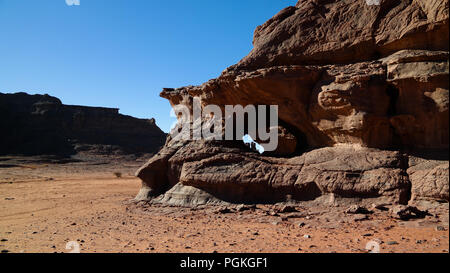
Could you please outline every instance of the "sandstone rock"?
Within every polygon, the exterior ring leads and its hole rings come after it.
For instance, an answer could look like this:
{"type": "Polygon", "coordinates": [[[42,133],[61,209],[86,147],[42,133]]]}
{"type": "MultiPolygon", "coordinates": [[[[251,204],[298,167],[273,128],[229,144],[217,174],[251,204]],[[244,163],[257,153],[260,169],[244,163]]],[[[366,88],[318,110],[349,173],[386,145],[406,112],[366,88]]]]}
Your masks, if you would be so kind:
{"type": "Polygon", "coordinates": [[[236,147],[231,146],[227,147],[216,142],[189,142],[173,154],[169,147],[164,148],[161,153],[157,155],[138,172],[138,176],[143,180],[143,191],[158,193],[164,189],[171,188],[178,182],[182,185],[196,188],[221,200],[234,203],[245,202],[285,201],[287,195],[296,200],[311,200],[324,194],[332,193],[344,197],[368,197],[375,198],[384,196],[395,202],[406,203],[407,199],[409,184],[401,169],[403,160],[401,154],[394,152],[380,151],[369,149],[346,147],[317,149],[298,157],[290,158],[283,158],[261,157],[257,154],[243,151],[236,147]]]}
{"type": "MultiPolygon", "coordinates": [[[[187,207],[206,205],[228,205],[228,203],[223,201],[204,191],[200,189],[188,186],[182,185],[180,182],[165,193],[158,196],[158,195],[151,191],[146,194],[142,194],[138,195],[135,199],[137,201],[150,201],[156,204],[163,204],[176,206],[187,207]]],[[[146,189],[145,185],[141,190],[146,189]]]]}
{"type": "MultiPolygon", "coordinates": [[[[288,7],[257,29],[254,36],[254,50],[237,64],[224,71],[220,76],[201,85],[162,90],[161,96],[169,100],[172,105],[183,104],[192,109],[192,97],[199,97],[203,105],[214,104],[223,108],[227,105],[279,105],[279,146],[276,151],[259,155],[237,141],[176,141],[169,138],[161,154],[152,159],[137,174],[143,181],[145,192],[164,192],[179,184],[201,190],[220,200],[233,203],[262,202],[311,201],[326,196],[351,199],[353,203],[367,198],[376,203],[406,204],[412,199],[448,200],[448,147],[449,125],[448,2],[443,0],[419,1],[383,0],[380,5],[367,6],[365,1],[344,0],[340,1],[302,0],[294,7],[288,7]]],[[[402,209],[395,214],[401,217],[402,209]]]]}
{"type": "Polygon", "coordinates": [[[416,54],[424,59],[420,61],[404,60],[397,64],[387,64],[388,81],[396,88],[397,92],[396,97],[395,114],[391,117],[390,122],[398,136],[398,140],[403,147],[414,148],[439,149],[448,149],[449,133],[449,84],[448,80],[449,70],[448,56],[441,55],[441,59],[437,59],[436,55],[429,56],[430,53],[418,52],[413,52],[409,54],[416,54]]]}
{"type": "Polygon", "coordinates": [[[433,199],[449,201],[449,165],[448,161],[440,160],[428,160],[414,157],[410,157],[410,168],[408,169],[408,173],[412,186],[412,198],[414,202],[420,199],[433,199]]]}
{"type": "Polygon", "coordinates": [[[379,57],[386,56],[404,49],[448,50],[448,2],[443,0],[415,1],[400,0],[402,1],[384,0],[378,5],[368,6],[365,1],[342,0],[337,1],[317,0],[298,1],[295,7],[289,7],[281,11],[271,19],[256,29],[253,42],[254,48],[251,53],[231,69],[243,69],[252,70],[263,67],[300,64],[324,64],[351,63],[375,59],[379,57]]]}
{"type": "MultiPolygon", "coordinates": [[[[274,154],[285,155],[295,150],[302,150],[306,147],[320,147],[338,144],[359,144],[364,146],[380,148],[390,148],[394,146],[413,148],[448,148],[448,73],[448,61],[444,60],[445,55],[436,55],[443,59],[439,62],[433,61],[437,65],[436,72],[427,64],[438,57],[423,51],[413,51],[425,61],[398,72],[401,76],[388,78],[389,67],[385,65],[387,59],[371,62],[366,62],[348,65],[307,66],[274,67],[248,72],[231,72],[198,87],[186,87],[169,92],[163,91],[162,96],[169,99],[174,104],[189,100],[190,96],[202,96],[204,103],[221,105],[230,104],[247,104],[279,105],[279,121],[286,125],[280,135],[280,149],[274,154]],[[429,70],[430,72],[425,81],[422,74],[429,70]],[[425,66],[421,73],[416,67],[425,66]],[[412,93],[407,90],[414,90],[418,93],[412,93]],[[422,105],[430,105],[426,109],[422,105]],[[420,88],[410,88],[417,85],[420,88]]],[[[399,61],[409,61],[396,57],[392,57],[399,61]]]]}

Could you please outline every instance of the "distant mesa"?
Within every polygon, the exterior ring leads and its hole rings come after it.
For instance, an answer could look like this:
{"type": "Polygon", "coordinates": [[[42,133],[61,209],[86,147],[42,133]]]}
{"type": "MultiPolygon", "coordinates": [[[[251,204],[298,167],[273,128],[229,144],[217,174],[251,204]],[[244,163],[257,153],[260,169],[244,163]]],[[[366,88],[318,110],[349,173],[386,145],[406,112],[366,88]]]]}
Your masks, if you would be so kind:
{"type": "Polygon", "coordinates": [[[72,105],[64,105],[58,98],[47,95],[31,95],[24,93],[5,94],[0,93],[0,147],[0,155],[52,155],[67,156],[82,152],[96,154],[135,154],[154,153],[164,144],[166,135],[156,124],[155,119],[140,119],[120,114],[117,108],[92,107],[72,105]]]}

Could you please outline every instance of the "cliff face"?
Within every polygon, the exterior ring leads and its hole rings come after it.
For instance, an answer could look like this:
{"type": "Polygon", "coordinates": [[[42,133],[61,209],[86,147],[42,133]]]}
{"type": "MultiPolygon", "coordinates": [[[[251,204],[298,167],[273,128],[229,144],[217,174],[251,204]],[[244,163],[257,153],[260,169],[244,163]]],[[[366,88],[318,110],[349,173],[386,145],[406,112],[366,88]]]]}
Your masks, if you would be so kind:
{"type": "Polygon", "coordinates": [[[191,107],[192,97],[200,97],[204,105],[279,105],[279,149],[269,155],[259,155],[236,143],[204,141],[178,141],[169,139],[162,151],[136,173],[143,181],[143,188],[136,199],[147,200],[160,196],[156,200],[180,204],[198,204],[222,200],[234,202],[271,202],[289,200],[311,200],[330,196],[336,198],[382,199],[396,204],[420,199],[449,200],[448,162],[449,116],[449,69],[448,58],[449,26],[448,1],[440,0],[421,1],[382,0],[380,5],[368,6],[364,0],[300,0],[295,7],[288,7],[257,29],[254,36],[254,48],[248,56],[223,72],[221,76],[200,86],[164,90],[161,95],[175,105],[181,103],[191,107]]]}
{"type": "Polygon", "coordinates": [[[102,154],[117,153],[121,154],[142,153],[155,153],[164,143],[166,134],[157,127],[154,120],[143,120],[119,114],[119,109],[63,105],[59,99],[46,95],[29,95],[25,93],[7,94],[0,93],[0,126],[2,134],[0,136],[0,154],[40,155],[45,154],[67,156],[81,151],[96,154],[102,154]]]}
{"type": "Polygon", "coordinates": [[[404,49],[448,50],[448,1],[388,0],[381,0],[379,6],[374,5],[368,6],[365,0],[357,1],[345,0],[341,1],[326,0],[298,1],[295,7],[287,7],[255,30],[253,43],[254,50],[230,70],[251,70],[276,66],[313,64],[317,65],[336,64],[346,64],[374,60],[385,57],[404,49]]]}

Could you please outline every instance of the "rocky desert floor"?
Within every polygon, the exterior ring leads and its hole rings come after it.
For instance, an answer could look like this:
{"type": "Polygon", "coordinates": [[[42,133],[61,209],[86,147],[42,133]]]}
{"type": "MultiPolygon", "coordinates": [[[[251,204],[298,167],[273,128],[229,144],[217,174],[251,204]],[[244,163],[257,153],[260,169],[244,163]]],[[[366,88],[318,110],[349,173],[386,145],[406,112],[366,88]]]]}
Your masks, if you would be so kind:
{"type": "Polygon", "coordinates": [[[348,207],[339,206],[333,207],[268,205],[217,207],[207,206],[192,208],[182,208],[142,203],[136,204],[131,201],[140,188],[140,181],[132,175],[146,158],[137,159],[71,160],[64,161],[48,158],[0,157],[0,249],[2,253],[54,253],[68,253],[78,246],[81,253],[192,253],[238,253],[242,252],[261,253],[277,252],[286,253],[367,253],[367,243],[379,245],[381,253],[427,252],[449,253],[448,204],[428,207],[429,215],[423,218],[404,221],[394,219],[384,210],[374,209],[364,214],[351,214],[346,212],[348,207]]]}

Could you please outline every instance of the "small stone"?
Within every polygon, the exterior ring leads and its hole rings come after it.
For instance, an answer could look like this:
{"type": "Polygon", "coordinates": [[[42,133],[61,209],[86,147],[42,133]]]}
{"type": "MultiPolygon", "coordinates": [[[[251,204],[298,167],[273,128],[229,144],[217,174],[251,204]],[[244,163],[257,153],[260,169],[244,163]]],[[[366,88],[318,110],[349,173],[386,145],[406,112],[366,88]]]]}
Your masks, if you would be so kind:
{"type": "Polygon", "coordinates": [[[282,207],[281,207],[279,211],[280,213],[284,213],[297,212],[297,209],[295,207],[286,205],[282,207]]]}
{"type": "Polygon", "coordinates": [[[269,211],[268,214],[268,215],[273,216],[278,216],[278,213],[277,212],[272,210],[273,211],[269,211]]]}
{"type": "Polygon", "coordinates": [[[217,214],[218,213],[224,214],[231,213],[231,210],[227,207],[223,207],[225,208],[220,208],[217,210],[217,214]]]}
{"type": "Polygon", "coordinates": [[[356,205],[354,205],[350,207],[346,210],[347,215],[348,214],[368,214],[369,212],[366,208],[356,205]]]}
{"type": "Polygon", "coordinates": [[[381,203],[379,204],[375,204],[375,203],[371,205],[371,207],[374,211],[375,209],[379,210],[386,211],[389,209],[386,207],[390,205],[388,204],[381,203]]]}
{"type": "Polygon", "coordinates": [[[300,228],[304,227],[306,224],[303,222],[298,222],[296,225],[300,228]]]}
{"type": "Polygon", "coordinates": [[[438,226],[434,229],[437,231],[446,231],[446,228],[442,226],[438,226]]]}
{"type": "Polygon", "coordinates": [[[241,212],[253,209],[256,209],[256,205],[250,205],[240,204],[242,205],[238,205],[236,208],[237,211],[241,212]]]}
{"type": "Polygon", "coordinates": [[[303,236],[304,238],[308,239],[312,238],[310,237],[312,236],[307,234],[303,236]]]}
{"type": "Polygon", "coordinates": [[[236,207],[236,209],[237,211],[242,212],[248,210],[247,206],[246,206],[243,204],[239,205],[236,207]]]}
{"type": "Polygon", "coordinates": [[[398,245],[399,243],[395,241],[390,241],[385,243],[388,245],[398,245]]]}

